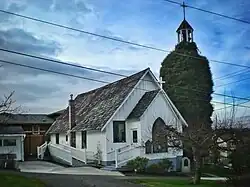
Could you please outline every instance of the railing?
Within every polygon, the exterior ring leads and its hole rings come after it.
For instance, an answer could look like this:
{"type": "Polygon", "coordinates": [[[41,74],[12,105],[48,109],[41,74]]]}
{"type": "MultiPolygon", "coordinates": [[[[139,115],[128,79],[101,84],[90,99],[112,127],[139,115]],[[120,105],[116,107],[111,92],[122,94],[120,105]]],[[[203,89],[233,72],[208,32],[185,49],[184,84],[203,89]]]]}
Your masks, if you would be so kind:
{"type": "Polygon", "coordinates": [[[64,147],[60,145],[56,145],[51,143],[48,144],[49,150],[51,155],[56,157],[70,164],[71,166],[72,164],[72,156],[71,151],[64,149],[64,147]]]}
{"type": "Polygon", "coordinates": [[[48,144],[47,143],[46,141],[45,143],[40,146],[37,147],[37,158],[39,159],[43,159],[44,158],[44,154],[46,150],[48,144]]]}
{"type": "Polygon", "coordinates": [[[78,149],[71,147],[71,151],[72,157],[73,157],[85,163],[86,165],[87,161],[87,156],[86,149],[83,150],[79,149],[78,149]]]}
{"type": "Polygon", "coordinates": [[[79,149],[72,147],[68,145],[56,144],[49,143],[49,150],[51,155],[59,158],[71,164],[72,164],[72,158],[74,158],[85,163],[85,164],[89,161],[91,161],[96,160],[94,152],[88,151],[85,149],[79,149]]]}
{"type": "Polygon", "coordinates": [[[118,149],[115,150],[115,162],[116,168],[117,168],[123,165],[124,164],[128,161],[135,158],[135,157],[140,155],[141,146],[137,146],[135,147],[131,147],[128,149],[126,149],[123,151],[118,152],[118,149]]]}

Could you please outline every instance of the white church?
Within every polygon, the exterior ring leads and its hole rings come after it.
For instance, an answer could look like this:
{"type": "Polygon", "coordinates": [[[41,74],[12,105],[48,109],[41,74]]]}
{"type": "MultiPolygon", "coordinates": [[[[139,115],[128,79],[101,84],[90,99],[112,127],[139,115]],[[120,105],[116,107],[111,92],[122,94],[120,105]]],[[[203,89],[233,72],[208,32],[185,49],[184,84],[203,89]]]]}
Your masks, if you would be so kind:
{"type": "MultiPolygon", "coordinates": [[[[52,158],[56,161],[72,166],[76,166],[96,161],[110,168],[119,168],[125,165],[128,161],[137,157],[147,157],[151,163],[167,158],[173,162],[173,170],[180,169],[183,151],[169,147],[166,134],[162,133],[164,128],[171,126],[182,132],[182,127],[188,125],[162,88],[163,81],[157,79],[149,68],[144,70],[130,76],[96,89],[78,95],[74,98],[70,95],[69,105],[62,115],[58,117],[46,133],[50,137],[50,141],[38,147],[38,155],[42,160],[47,147],[52,158]],[[161,136],[161,140],[156,141],[157,137],[161,136]]],[[[178,36],[178,41],[188,40],[192,35],[189,25],[185,19],[177,30],[178,36]]]]}

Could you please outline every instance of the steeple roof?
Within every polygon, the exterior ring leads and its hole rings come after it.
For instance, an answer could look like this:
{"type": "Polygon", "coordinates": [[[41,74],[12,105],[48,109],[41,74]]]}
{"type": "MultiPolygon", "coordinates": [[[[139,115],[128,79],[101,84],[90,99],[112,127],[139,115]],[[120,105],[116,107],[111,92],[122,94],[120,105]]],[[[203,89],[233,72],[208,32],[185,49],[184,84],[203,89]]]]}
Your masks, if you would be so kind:
{"type": "Polygon", "coordinates": [[[177,32],[183,29],[189,29],[193,31],[194,30],[188,22],[184,19],[176,31],[177,32]]]}

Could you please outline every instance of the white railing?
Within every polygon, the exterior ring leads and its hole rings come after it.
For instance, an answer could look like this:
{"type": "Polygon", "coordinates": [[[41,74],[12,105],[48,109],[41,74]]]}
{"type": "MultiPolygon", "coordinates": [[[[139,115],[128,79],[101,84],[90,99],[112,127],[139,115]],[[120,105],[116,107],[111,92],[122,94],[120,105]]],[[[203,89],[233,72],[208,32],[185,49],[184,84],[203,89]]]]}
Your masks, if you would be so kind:
{"type": "Polygon", "coordinates": [[[85,164],[89,161],[87,160],[93,161],[91,160],[96,160],[94,152],[88,151],[85,149],[80,149],[72,147],[68,145],[56,144],[49,143],[49,150],[51,155],[55,157],[57,157],[71,164],[72,164],[72,158],[74,158],[85,163],[85,164]]]}
{"type": "Polygon", "coordinates": [[[123,165],[128,161],[135,158],[136,157],[140,155],[141,147],[141,146],[132,147],[132,146],[128,149],[123,150],[125,151],[121,151],[119,152],[117,148],[115,151],[115,162],[116,168],[117,168],[123,165]]]}
{"type": "Polygon", "coordinates": [[[71,165],[72,165],[72,156],[71,151],[64,149],[64,147],[57,144],[56,145],[51,143],[49,143],[48,146],[49,150],[51,155],[60,159],[64,161],[65,161],[71,165]]]}
{"type": "Polygon", "coordinates": [[[40,146],[37,147],[37,158],[39,159],[43,159],[44,158],[44,154],[46,150],[48,143],[47,145],[47,140],[45,143],[40,146]]]}
{"type": "Polygon", "coordinates": [[[87,156],[86,149],[80,150],[82,149],[78,149],[71,147],[71,151],[72,157],[73,157],[85,163],[86,165],[87,161],[87,156]]]}

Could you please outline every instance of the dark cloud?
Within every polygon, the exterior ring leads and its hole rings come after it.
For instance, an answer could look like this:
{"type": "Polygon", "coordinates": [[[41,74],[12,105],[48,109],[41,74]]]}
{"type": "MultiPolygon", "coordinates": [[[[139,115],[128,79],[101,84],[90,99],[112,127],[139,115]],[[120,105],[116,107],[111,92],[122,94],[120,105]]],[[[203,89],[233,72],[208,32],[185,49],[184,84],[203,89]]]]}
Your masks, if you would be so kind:
{"type": "MultiPolygon", "coordinates": [[[[7,1],[1,1],[0,6],[0,8],[5,10],[8,11],[18,13],[21,11],[23,11],[26,7],[26,5],[22,4],[14,3],[16,2],[11,3],[7,1]]],[[[0,23],[4,23],[12,21],[10,20],[14,21],[13,19],[13,15],[8,14],[4,13],[1,12],[0,15],[0,23]]]]}
{"type": "Polygon", "coordinates": [[[33,34],[18,28],[12,28],[14,29],[4,30],[0,30],[0,47],[7,49],[10,49],[25,52],[30,52],[34,54],[38,54],[55,55],[62,50],[60,46],[57,42],[53,41],[49,41],[43,40],[36,38],[33,34]]]}

